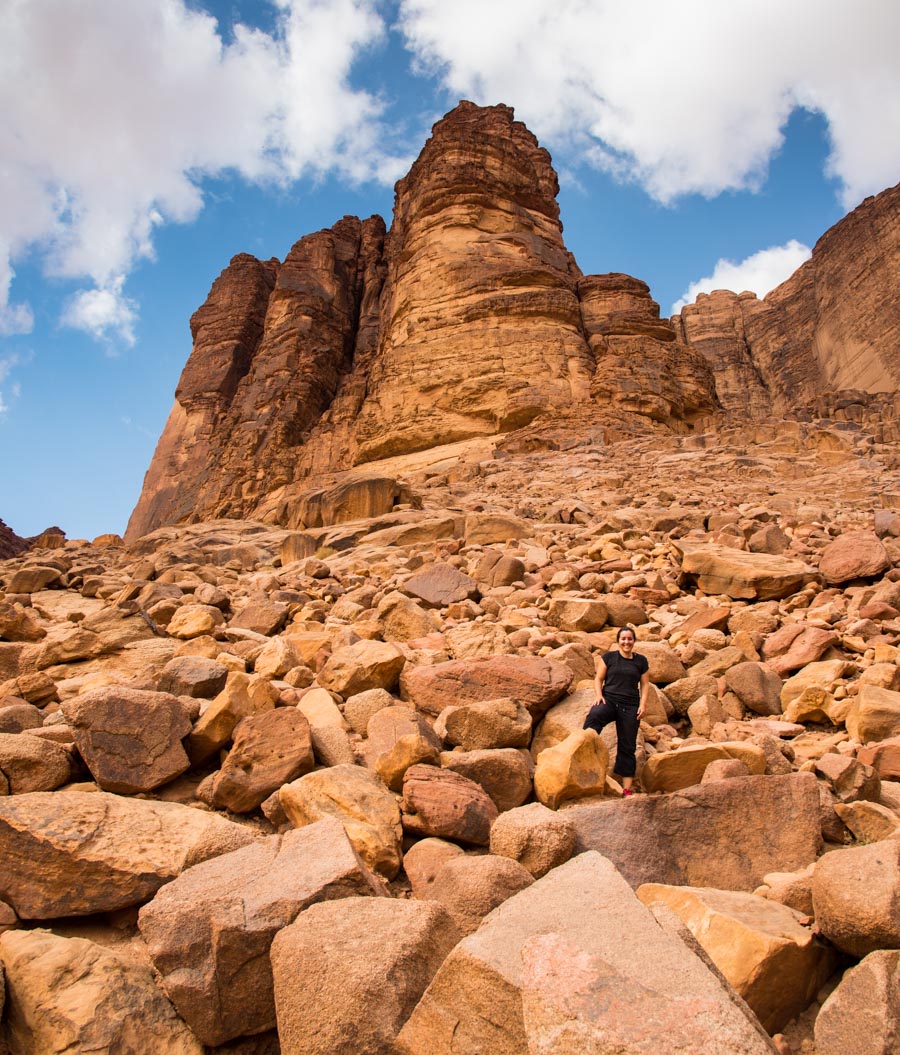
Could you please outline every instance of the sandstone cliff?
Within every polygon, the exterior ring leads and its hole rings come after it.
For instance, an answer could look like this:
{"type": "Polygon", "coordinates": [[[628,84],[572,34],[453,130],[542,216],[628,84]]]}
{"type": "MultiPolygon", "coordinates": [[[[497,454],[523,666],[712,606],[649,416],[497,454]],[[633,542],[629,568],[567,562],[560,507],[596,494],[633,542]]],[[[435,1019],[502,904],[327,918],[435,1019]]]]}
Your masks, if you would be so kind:
{"type": "Polygon", "coordinates": [[[506,105],[484,108],[463,102],[436,125],[420,156],[396,188],[393,223],[388,233],[380,217],[345,217],[331,228],[301,238],[282,264],[239,254],[214,284],[208,299],[190,321],[195,344],[126,535],[131,540],[164,524],[249,515],[298,527],[298,497],[312,487],[333,482],[334,472],[471,438],[492,437],[564,415],[638,423],[683,434],[721,409],[752,419],[792,413],[829,390],[851,387],[877,393],[898,388],[900,315],[895,296],[886,306],[885,291],[893,290],[900,247],[900,187],[868,200],[821,239],[810,261],[762,302],[750,294],[714,293],[670,320],[663,320],[646,284],[625,274],[583,275],[564,244],[556,196],[559,185],[548,154],[506,105]]]}
{"type": "Polygon", "coordinates": [[[900,386],[900,301],[896,295],[900,262],[900,187],[896,186],[868,199],[822,236],[814,248],[811,259],[761,301],[753,294],[722,291],[700,295],[696,303],[687,306],[672,321],[679,336],[706,357],[715,372],[717,394],[724,408],[749,417],[784,414],[815,400],[825,391],[856,389],[871,393],[896,391],[900,386]]]}
{"type": "Polygon", "coordinates": [[[25,551],[28,547],[28,541],[21,538],[0,519],[0,559],[7,559],[15,556],[25,551]]]}

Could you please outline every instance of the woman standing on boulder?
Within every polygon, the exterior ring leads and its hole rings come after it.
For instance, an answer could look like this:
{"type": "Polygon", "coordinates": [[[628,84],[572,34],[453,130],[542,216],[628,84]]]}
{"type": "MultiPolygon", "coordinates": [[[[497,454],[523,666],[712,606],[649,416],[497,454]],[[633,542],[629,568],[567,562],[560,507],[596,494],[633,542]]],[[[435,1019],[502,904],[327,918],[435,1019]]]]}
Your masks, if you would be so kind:
{"type": "Polygon", "coordinates": [[[649,685],[648,660],[634,651],[636,636],[632,627],[626,626],[619,629],[616,639],[616,649],[605,653],[597,664],[595,683],[597,701],[588,713],[583,728],[599,732],[609,723],[615,721],[617,736],[617,753],[614,771],[623,778],[624,795],[630,797],[636,768],[636,743],[639,723],[645,712],[649,685]]]}

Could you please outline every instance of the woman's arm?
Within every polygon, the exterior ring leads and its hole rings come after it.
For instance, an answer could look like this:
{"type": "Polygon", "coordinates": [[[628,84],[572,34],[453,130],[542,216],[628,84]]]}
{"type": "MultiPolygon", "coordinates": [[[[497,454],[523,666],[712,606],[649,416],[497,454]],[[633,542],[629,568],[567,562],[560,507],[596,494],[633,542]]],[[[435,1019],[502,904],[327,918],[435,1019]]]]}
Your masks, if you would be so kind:
{"type": "Polygon", "coordinates": [[[637,714],[638,718],[642,719],[646,712],[650,689],[650,683],[649,672],[645,672],[641,677],[640,682],[640,702],[637,714]]]}
{"type": "Polygon", "coordinates": [[[605,704],[605,699],[603,695],[603,688],[607,671],[606,665],[602,658],[596,662],[596,673],[594,685],[598,704],[605,704]]]}

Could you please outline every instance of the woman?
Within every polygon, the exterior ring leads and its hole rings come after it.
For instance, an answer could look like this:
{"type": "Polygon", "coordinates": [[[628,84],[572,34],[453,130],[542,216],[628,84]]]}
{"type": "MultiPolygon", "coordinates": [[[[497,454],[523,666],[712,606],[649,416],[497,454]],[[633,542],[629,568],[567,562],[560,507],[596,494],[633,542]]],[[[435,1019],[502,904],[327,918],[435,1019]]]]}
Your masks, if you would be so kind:
{"type": "Polygon", "coordinates": [[[650,683],[646,656],[634,652],[635,632],[630,626],[623,626],[617,633],[615,650],[605,653],[597,664],[595,683],[597,701],[588,713],[583,727],[593,729],[599,733],[610,722],[615,721],[617,734],[617,752],[615,770],[623,779],[624,796],[630,796],[636,769],[636,742],[639,723],[645,712],[650,683]]]}

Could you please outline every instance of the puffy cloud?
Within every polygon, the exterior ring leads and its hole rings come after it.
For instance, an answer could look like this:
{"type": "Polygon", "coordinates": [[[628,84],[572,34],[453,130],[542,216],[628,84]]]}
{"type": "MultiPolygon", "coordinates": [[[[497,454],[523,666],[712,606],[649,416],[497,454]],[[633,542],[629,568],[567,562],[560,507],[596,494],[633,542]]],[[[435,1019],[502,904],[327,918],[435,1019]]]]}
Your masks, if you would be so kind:
{"type": "Polygon", "coordinates": [[[138,259],[152,257],[154,229],[162,223],[192,221],[202,207],[202,178],[232,170],[247,180],[285,183],[302,175],[337,171],[351,180],[394,177],[396,162],[382,149],[377,127],[383,104],[372,94],[351,87],[348,77],[358,53],[380,40],[385,28],[373,0],[275,0],[275,29],[270,33],[238,24],[226,44],[213,17],[178,0],[6,0],[0,7],[3,76],[0,80],[0,268],[0,327],[20,333],[31,325],[27,306],[10,303],[11,262],[37,247],[47,273],[68,278],[90,278],[96,288],[79,293],[66,312],[66,321],[95,333],[130,336],[134,309],[122,295],[122,280],[138,259]]]}
{"type": "Polygon", "coordinates": [[[65,309],[61,320],[64,325],[85,331],[96,339],[109,341],[116,336],[128,346],[135,344],[134,326],[138,317],[136,303],[123,294],[124,276],[119,276],[103,287],[77,292],[71,299],[65,309]]]}
{"type": "Polygon", "coordinates": [[[719,260],[710,276],[701,278],[691,284],[682,296],[671,308],[671,315],[678,313],[685,305],[694,301],[699,293],[706,293],[721,289],[737,292],[751,291],[761,298],[792,275],[795,270],[811,256],[811,248],[795,240],[791,240],[787,244],[762,250],[738,263],[725,259],[719,260]]]}
{"type": "Polygon", "coordinates": [[[764,179],[769,161],[782,144],[784,124],[795,107],[819,111],[828,122],[831,145],[828,172],[840,181],[843,204],[851,208],[862,197],[894,183],[900,171],[900,66],[896,59],[896,42],[900,37],[900,6],[892,0],[793,0],[788,5],[778,0],[637,0],[625,4],[612,0],[468,0],[401,0],[399,23],[421,68],[438,76],[449,91],[483,103],[508,102],[544,142],[624,178],[638,181],[663,203],[690,192],[712,196],[728,189],[756,189],[764,179]]]}

